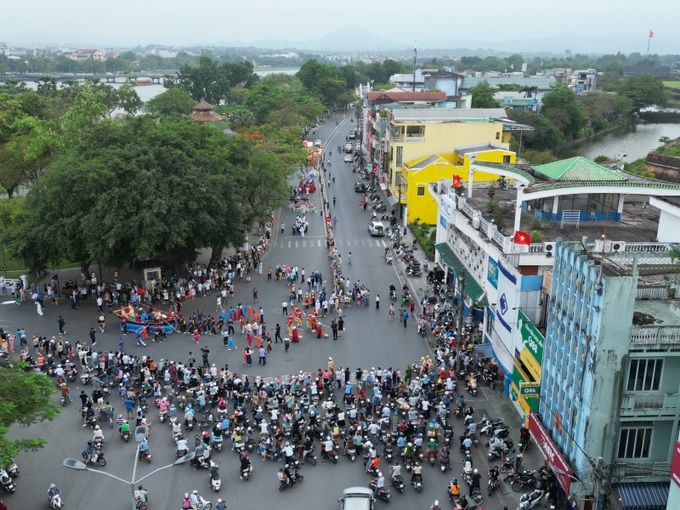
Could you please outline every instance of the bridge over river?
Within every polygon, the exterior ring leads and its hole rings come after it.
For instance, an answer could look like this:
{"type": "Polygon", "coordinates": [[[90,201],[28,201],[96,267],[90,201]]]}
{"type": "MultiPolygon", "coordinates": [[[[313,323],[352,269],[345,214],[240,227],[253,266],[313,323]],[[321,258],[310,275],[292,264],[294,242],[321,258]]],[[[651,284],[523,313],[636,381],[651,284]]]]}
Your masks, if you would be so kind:
{"type": "Polygon", "coordinates": [[[177,70],[169,70],[166,72],[161,73],[139,74],[117,74],[95,73],[30,73],[10,74],[0,75],[0,83],[12,79],[25,82],[38,82],[46,78],[54,79],[58,82],[73,81],[95,81],[113,83],[117,82],[122,83],[127,81],[134,82],[142,78],[151,80],[151,83],[161,84],[166,76],[177,76],[177,70]]]}

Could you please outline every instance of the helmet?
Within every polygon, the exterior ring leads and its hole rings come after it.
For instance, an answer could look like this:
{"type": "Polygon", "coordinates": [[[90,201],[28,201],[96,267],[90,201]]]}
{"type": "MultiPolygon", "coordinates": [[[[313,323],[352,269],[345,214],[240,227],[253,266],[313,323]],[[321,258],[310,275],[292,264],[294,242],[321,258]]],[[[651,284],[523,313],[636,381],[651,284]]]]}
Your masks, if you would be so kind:
{"type": "Polygon", "coordinates": [[[478,473],[478,469],[475,468],[473,471],[473,473],[477,474],[478,473]]]}
{"type": "Polygon", "coordinates": [[[54,483],[51,483],[50,486],[50,488],[55,488],[56,487],[54,483]]]}
{"type": "Polygon", "coordinates": [[[437,500],[434,501],[434,506],[438,506],[439,505],[439,501],[437,500]]]}
{"type": "Polygon", "coordinates": [[[454,477],[452,480],[453,483],[456,484],[458,483],[457,480],[458,479],[454,477]]]}
{"type": "Polygon", "coordinates": [[[197,490],[193,490],[192,493],[193,494],[198,494],[198,491],[197,490]]]}
{"type": "Polygon", "coordinates": [[[221,503],[222,501],[222,499],[218,499],[218,501],[216,502],[221,503]]]}
{"type": "Polygon", "coordinates": [[[138,487],[139,490],[142,490],[143,488],[144,487],[140,484],[138,487]]]}
{"type": "Polygon", "coordinates": [[[383,477],[383,476],[382,472],[378,472],[378,477],[383,477]]]}
{"type": "Polygon", "coordinates": [[[188,498],[189,496],[189,494],[188,493],[184,493],[184,498],[188,498]]]}
{"type": "Polygon", "coordinates": [[[120,419],[124,416],[121,414],[119,414],[118,417],[120,419]]]}
{"type": "Polygon", "coordinates": [[[100,430],[100,429],[99,425],[95,425],[94,430],[100,430]]]}
{"type": "Polygon", "coordinates": [[[290,446],[290,444],[291,443],[287,442],[285,444],[286,447],[290,446]]]}

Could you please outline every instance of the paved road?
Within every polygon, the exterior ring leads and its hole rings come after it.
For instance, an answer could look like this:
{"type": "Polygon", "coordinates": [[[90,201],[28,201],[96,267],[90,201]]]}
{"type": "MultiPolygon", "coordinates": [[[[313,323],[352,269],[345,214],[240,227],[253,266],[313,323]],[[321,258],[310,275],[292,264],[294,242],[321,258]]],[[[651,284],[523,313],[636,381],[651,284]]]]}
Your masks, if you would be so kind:
{"type": "MultiPolygon", "coordinates": [[[[353,192],[355,176],[334,149],[331,168],[337,179],[329,192],[330,202],[335,195],[338,204],[330,209],[338,218],[336,233],[337,245],[344,259],[343,272],[353,281],[360,280],[382,298],[381,308],[356,306],[346,310],[346,334],[335,342],[330,339],[318,340],[308,333],[285,354],[281,345],[276,343],[265,367],[244,367],[240,352],[228,352],[218,337],[203,337],[200,342],[211,348],[210,361],[248,375],[276,376],[324,367],[328,356],[334,357],[336,367],[402,367],[427,353],[425,341],[416,334],[415,323],[410,321],[408,328],[387,320],[388,288],[391,282],[399,286],[395,267],[384,263],[384,241],[369,236],[367,229],[369,214],[358,210],[360,195],[353,192]],[[352,265],[346,264],[349,250],[352,254],[352,265]]],[[[276,479],[277,464],[254,459],[255,474],[249,483],[238,481],[238,460],[232,452],[226,449],[214,456],[221,464],[223,488],[219,495],[210,494],[207,471],[198,472],[187,466],[176,467],[148,480],[151,508],[179,508],[182,493],[196,488],[215,503],[218,496],[224,498],[231,508],[291,508],[309,500],[318,509],[338,508],[336,500],[347,485],[368,485],[369,479],[358,460],[354,465],[346,458],[337,465],[319,463],[317,467],[304,467],[304,485],[283,493],[278,493],[276,479]]],[[[67,470],[60,465],[65,457],[77,458],[92,432],[82,428],[78,408],[74,401],[55,421],[12,431],[13,436],[33,435],[48,438],[48,446],[40,451],[24,453],[17,459],[22,471],[15,495],[3,495],[10,509],[46,507],[46,490],[51,481],[61,486],[67,508],[77,510],[129,508],[129,493],[123,485],[98,475],[67,470]]],[[[290,228],[295,215],[285,208],[277,219],[288,227],[282,236],[276,228],[276,237],[264,259],[264,268],[281,263],[296,264],[308,273],[317,269],[326,275],[330,273],[324,239],[324,225],[320,215],[309,216],[310,228],[305,238],[291,235],[290,228]]],[[[88,340],[87,333],[97,318],[94,303],[87,303],[76,312],[65,306],[48,305],[44,316],[39,318],[29,302],[19,307],[12,305],[0,306],[0,325],[12,331],[24,326],[29,336],[35,331],[50,336],[58,333],[57,320],[60,313],[66,320],[67,338],[74,343],[77,339],[88,340]]],[[[445,483],[463,467],[459,455],[453,452],[453,471],[445,474],[427,466],[424,471],[424,491],[419,495],[409,486],[404,494],[393,493],[393,507],[426,510],[436,498],[445,503],[445,483]]],[[[263,275],[255,275],[250,283],[237,282],[234,303],[251,301],[253,287],[257,287],[270,329],[281,316],[281,302],[288,296],[285,283],[266,280],[266,270],[263,275]]],[[[138,466],[137,478],[175,459],[168,425],[159,424],[153,405],[149,412],[154,426],[150,442],[154,462],[138,466]]],[[[173,334],[165,344],[135,347],[133,338],[128,334],[127,350],[154,357],[186,360],[189,351],[199,351],[189,336],[173,334]]],[[[126,479],[131,477],[135,445],[123,443],[111,430],[106,430],[109,443],[106,447],[107,472],[126,479]]],[[[342,144],[347,133],[354,124],[343,122],[338,127],[332,122],[317,129],[317,135],[332,149],[342,144]]],[[[491,410],[495,415],[507,413],[507,401],[499,399],[497,393],[482,389],[473,406],[491,410]]],[[[117,350],[119,334],[114,327],[98,337],[97,347],[107,350],[117,350]]],[[[191,302],[184,308],[188,313],[201,307],[206,313],[214,311],[215,299],[207,296],[191,302]]],[[[481,448],[472,455],[483,474],[488,468],[481,448]]],[[[502,508],[501,501],[495,495],[485,508],[502,508]]],[[[506,486],[503,496],[511,504],[517,497],[506,486]]],[[[116,396],[112,402],[117,410],[123,408],[116,396]]],[[[71,391],[74,398],[82,389],[75,385],[71,391]]],[[[236,342],[242,348],[245,340],[237,335],[236,342]]],[[[458,434],[462,425],[454,423],[454,431],[458,434]]]]}

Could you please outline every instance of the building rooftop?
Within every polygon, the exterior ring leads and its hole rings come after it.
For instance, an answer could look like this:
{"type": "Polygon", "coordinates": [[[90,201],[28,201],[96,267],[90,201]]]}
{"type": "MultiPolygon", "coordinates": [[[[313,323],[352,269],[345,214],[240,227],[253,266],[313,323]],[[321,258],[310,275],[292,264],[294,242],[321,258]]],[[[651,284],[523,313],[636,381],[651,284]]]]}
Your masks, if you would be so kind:
{"type": "Polygon", "coordinates": [[[463,122],[470,121],[477,122],[481,121],[486,122],[499,120],[507,117],[505,110],[501,108],[456,109],[433,108],[420,110],[416,109],[393,110],[393,120],[396,122],[463,122]]]}
{"type": "Polygon", "coordinates": [[[609,169],[581,156],[571,158],[557,161],[533,167],[535,171],[544,175],[553,180],[558,181],[625,181],[626,178],[609,169]]]}
{"type": "Polygon", "coordinates": [[[439,102],[444,101],[448,98],[446,92],[440,91],[426,91],[418,92],[408,91],[401,89],[393,89],[385,91],[370,91],[367,96],[369,103],[384,102],[412,102],[416,101],[423,102],[439,102]]]}
{"type": "Polygon", "coordinates": [[[487,81],[491,87],[495,88],[499,85],[509,85],[513,84],[522,86],[533,87],[538,87],[538,90],[549,90],[552,84],[557,83],[553,77],[537,77],[533,76],[529,77],[481,77],[465,76],[462,81],[460,88],[463,89],[468,89],[474,87],[482,82],[487,81]]]}

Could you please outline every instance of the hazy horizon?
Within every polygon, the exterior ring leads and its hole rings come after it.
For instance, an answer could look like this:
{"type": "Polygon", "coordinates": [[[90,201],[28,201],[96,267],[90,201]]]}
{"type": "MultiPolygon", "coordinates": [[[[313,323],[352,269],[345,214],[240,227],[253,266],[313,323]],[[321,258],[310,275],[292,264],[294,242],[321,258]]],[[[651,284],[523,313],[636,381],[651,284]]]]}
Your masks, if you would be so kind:
{"type": "MultiPolygon", "coordinates": [[[[326,2],[256,0],[236,3],[207,0],[197,0],[191,4],[177,0],[147,0],[140,2],[122,0],[109,7],[96,7],[83,0],[68,0],[58,3],[41,0],[25,0],[6,4],[0,24],[0,41],[13,45],[48,44],[56,45],[85,44],[97,47],[130,47],[154,44],[173,46],[251,46],[264,42],[293,43],[321,39],[338,30],[355,27],[369,31],[386,46],[410,48],[416,39],[425,47],[437,47],[437,43],[455,43],[457,47],[493,47],[502,52],[506,43],[519,42],[524,46],[531,45],[531,40],[552,39],[564,47],[559,37],[571,36],[577,52],[579,39],[607,41],[607,35],[625,40],[633,37],[631,48],[644,53],[649,32],[653,30],[652,53],[680,53],[675,17],[671,14],[678,7],[674,0],[662,0],[646,3],[630,0],[620,0],[614,5],[603,0],[577,0],[557,4],[524,0],[509,2],[497,0],[480,0],[462,17],[459,4],[427,1],[416,5],[405,0],[378,0],[366,5],[365,12],[355,16],[356,6],[326,2]]],[[[351,41],[355,45],[361,46],[361,41],[351,41]]]]}

